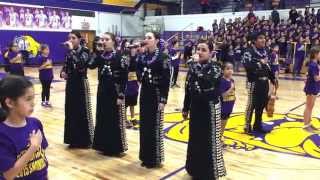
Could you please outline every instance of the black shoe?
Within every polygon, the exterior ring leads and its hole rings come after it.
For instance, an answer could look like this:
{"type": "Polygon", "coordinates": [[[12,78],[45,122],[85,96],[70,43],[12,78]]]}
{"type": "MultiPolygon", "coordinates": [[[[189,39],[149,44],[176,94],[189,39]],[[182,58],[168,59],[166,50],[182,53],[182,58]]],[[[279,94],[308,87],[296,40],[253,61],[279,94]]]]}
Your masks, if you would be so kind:
{"type": "Polygon", "coordinates": [[[71,144],[67,147],[70,149],[90,149],[91,146],[89,145],[79,145],[71,144]]]}
{"type": "Polygon", "coordinates": [[[164,167],[163,166],[163,164],[154,164],[150,165],[152,164],[141,163],[141,166],[146,168],[149,169],[156,169],[164,167]]]}
{"type": "Polygon", "coordinates": [[[107,156],[121,158],[127,155],[125,154],[127,153],[121,152],[123,153],[109,153],[103,152],[102,154],[105,156],[107,156]]]}
{"type": "Polygon", "coordinates": [[[135,126],[139,125],[139,121],[135,119],[134,119],[132,120],[131,121],[132,125],[135,126]]]}
{"type": "Polygon", "coordinates": [[[134,119],[134,120],[131,121],[133,126],[132,129],[135,130],[139,130],[139,121],[134,119]]]}
{"type": "Polygon", "coordinates": [[[251,126],[246,127],[244,129],[244,133],[248,134],[252,134],[252,130],[251,126]]]}
{"type": "Polygon", "coordinates": [[[133,127],[133,124],[129,121],[125,121],[125,125],[127,129],[129,129],[133,127]]]}
{"type": "Polygon", "coordinates": [[[124,153],[115,154],[114,157],[116,157],[121,158],[127,155],[127,154],[123,152],[124,153]]]}
{"type": "Polygon", "coordinates": [[[253,128],[253,131],[257,133],[265,134],[270,133],[270,131],[266,130],[265,130],[262,128],[253,128]]]}

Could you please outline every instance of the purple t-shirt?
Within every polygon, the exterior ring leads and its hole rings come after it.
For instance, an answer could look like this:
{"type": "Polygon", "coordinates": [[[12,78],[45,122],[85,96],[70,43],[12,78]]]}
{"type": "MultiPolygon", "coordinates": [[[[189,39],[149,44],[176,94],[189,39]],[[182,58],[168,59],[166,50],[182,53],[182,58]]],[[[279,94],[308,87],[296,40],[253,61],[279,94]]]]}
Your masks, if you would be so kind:
{"type": "Polygon", "coordinates": [[[17,56],[18,54],[19,53],[15,52],[10,51],[8,54],[9,66],[10,64],[9,68],[10,66],[10,72],[13,73],[19,72],[23,71],[23,64],[21,63],[10,63],[10,59],[11,60],[17,56]]]}
{"type": "Polygon", "coordinates": [[[272,72],[274,73],[279,72],[280,68],[279,64],[279,60],[277,59],[279,59],[278,54],[277,54],[273,52],[270,54],[269,60],[270,58],[270,63],[272,72]]]}
{"type": "Polygon", "coordinates": [[[172,48],[169,50],[169,54],[171,57],[171,65],[174,67],[178,67],[180,63],[180,58],[179,57],[175,59],[174,58],[177,54],[177,52],[178,54],[180,50],[178,49],[172,48]]]}
{"type": "Polygon", "coordinates": [[[315,80],[314,77],[319,75],[319,69],[318,64],[312,61],[311,60],[308,66],[308,74],[304,90],[306,94],[310,94],[317,95],[319,93],[320,85],[319,85],[320,83],[315,80]]]}
{"type": "Polygon", "coordinates": [[[220,91],[221,95],[222,93],[221,99],[222,97],[222,102],[221,106],[222,114],[231,114],[233,109],[236,98],[235,93],[235,87],[227,94],[223,95],[223,93],[227,92],[231,87],[231,83],[234,83],[234,79],[228,80],[223,77],[220,82],[220,87],[219,85],[220,91]]]}
{"type": "Polygon", "coordinates": [[[296,48],[296,54],[295,55],[296,59],[301,60],[303,60],[305,55],[305,48],[303,44],[299,43],[297,43],[296,48]]]}
{"type": "Polygon", "coordinates": [[[44,135],[43,131],[43,127],[41,123],[38,119],[34,118],[26,118],[27,123],[26,126],[20,128],[16,128],[8,126],[2,122],[0,125],[0,180],[5,179],[2,177],[2,173],[5,172],[14,166],[15,162],[26,152],[30,145],[29,138],[29,134],[34,130],[41,130],[43,138],[41,148],[33,154],[32,158],[18,175],[15,179],[32,180],[43,180],[47,179],[47,174],[48,162],[44,150],[48,147],[48,143],[44,135]]]}
{"type": "Polygon", "coordinates": [[[51,61],[51,67],[39,70],[39,79],[42,80],[51,80],[53,79],[53,75],[52,60],[50,57],[39,56],[38,59],[38,63],[39,61],[40,66],[48,61],[48,60],[51,61]]]}

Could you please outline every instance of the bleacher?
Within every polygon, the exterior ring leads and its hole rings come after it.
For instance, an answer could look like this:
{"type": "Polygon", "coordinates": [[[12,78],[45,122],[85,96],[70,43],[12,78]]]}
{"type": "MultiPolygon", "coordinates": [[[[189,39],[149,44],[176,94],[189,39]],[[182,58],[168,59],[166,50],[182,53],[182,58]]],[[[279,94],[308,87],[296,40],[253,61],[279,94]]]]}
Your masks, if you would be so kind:
{"type": "MultiPolygon", "coordinates": [[[[208,14],[209,13],[214,13],[231,12],[246,11],[250,9],[259,10],[271,10],[274,6],[278,9],[290,9],[293,5],[297,8],[303,8],[306,6],[319,6],[320,4],[320,0],[209,0],[208,14]]],[[[201,12],[201,6],[199,2],[199,0],[187,0],[189,1],[184,1],[184,14],[200,14],[201,12]]]]}

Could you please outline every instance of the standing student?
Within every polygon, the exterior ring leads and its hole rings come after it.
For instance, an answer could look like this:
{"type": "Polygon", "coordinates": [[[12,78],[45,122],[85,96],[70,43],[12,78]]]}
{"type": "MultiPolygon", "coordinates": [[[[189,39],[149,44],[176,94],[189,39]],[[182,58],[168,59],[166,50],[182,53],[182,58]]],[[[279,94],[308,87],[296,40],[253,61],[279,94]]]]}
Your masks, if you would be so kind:
{"type": "Polygon", "coordinates": [[[2,53],[3,58],[4,62],[4,69],[6,73],[9,73],[10,69],[8,55],[10,51],[10,48],[5,48],[2,53]]]}
{"type": "Polygon", "coordinates": [[[305,57],[305,52],[306,54],[305,48],[305,44],[303,44],[303,40],[302,37],[301,37],[295,47],[296,48],[295,53],[294,63],[293,72],[293,76],[300,76],[301,71],[305,57]]]}
{"type": "Polygon", "coordinates": [[[48,146],[48,143],[45,137],[42,124],[38,119],[30,117],[34,109],[34,99],[35,95],[32,83],[22,76],[13,76],[9,75],[0,81],[0,101],[2,109],[1,110],[2,113],[0,119],[0,179],[24,179],[41,180],[48,179],[47,169],[48,167],[48,162],[46,157],[45,150],[48,146]]]}
{"type": "Polygon", "coordinates": [[[148,168],[159,168],[163,166],[164,156],[164,149],[163,140],[164,136],[163,127],[163,122],[164,110],[167,100],[170,83],[170,74],[167,56],[162,52],[160,50],[158,45],[159,43],[160,37],[159,33],[153,32],[148,32],[145,36],[145,44],[146,52],[138,58],[137,69],[138,80],[141,84],[140,99],[140,152],[139,157],[142,162],[141,166],[148,168]]]}
{"type": "Polygon", "coordinates": [[[233,67],[232,63],[228,62],[225,62],[222,69],[223,71],[223,76],[221,79],[219,89],[220,87],[221,99],[222,103],[221,104],[221,119],[222,123],[221,128],[221,137],[223,137],[223,133],[225,129],[227,122],[231,114],[232,113],[236,98],[235,93],[235,83],[233,77],[233,67]]]}
{"type": "Polygon", "coordinates": [[[270,65],[272,73],[275,75],[276,80],[280,79],[279,78],[280,67],[279,62],[279,46],[275,44],[272,47],[271,53],[269,58],[270,60],[270,65]]]}
{"type": "Polygon", "coordinates": [[[186,40],[184,42],[184,53],[183,57],[184,59],[184,63],[185,63],[191,58],[192,54],[192,52],[194,44],[189,34],[186,35],[186,40]]]}
{"type": "Polygon", "coordinates": [[[87,77],[87,63],[90,57],[88,49],[83,47],[80,45],[81,35],[78,31],[72,31],[68,36],[68,41],[65,43],[67,47],[68,51],[66,57],[65,63],[61,72],[60,76],[66,80],[65,109],[65,121],[64,142],[70,145],[69,148],[88,148],[91,146],[93,137],[93,124],[91,108],[90,93],[89,85],[87,77]]]}
{"type": "Polygon", "coordinates": [[[172,71],[173,71],[172,76],[171,87],[179,87],[181,86],[177,85],[177,82],[179,71],[180,60],[181,54],[179,47],[179,41],[173,41],[172,46],[169,51],[169,54],[171,59],[171,63],[172,71]]]}
{"type": "Polygon", "coordinates": [[[312,111],[315,103],[316,97],[319,92],[320,88],[320,72],[318,62],[319,64],[320,58],[320,46],[316,46],[310,49],[310,61],[308,67],[308,73],[306,83],[304,89],[305,94],[306,92],[306,104],[304,114],[304,125],[303,129],[309,132],[313,132],[319,129],[317,129],[312,125],[311,124],[312,111]]]}
{"type": "Polygon", "coordinates": [[[189,130],[189,137],[187,154],[186,169],[189,175],[190,175],[195,179],[218,179],[218,178],[226,175],[226,170],[224,164],[220,138],[221,134],[221,112],[220,93],[219,86],[222,73],[221,66],[211,60],[213,46],[211,42],[203,41],[201,40],[198,44],[196,54],[193,61],[189,61],[189,70],[187,74],[183,111],[183,116],[185,120],[190,113],[189,130]]]}
{"type": "Polygon", "coordinates": [[[99,81],[97,95],[97,101],[96,124],[93,143],[93,149],[100,151],[105,155],[110,156],[122,157],[128,149],[124,124],[126,119],[125,106],[125,91],[128,77],[126,60],[127,62],[127,57],[122,55],[122,53],[116,50],[117,44],[114,34],[107,32],[100,37],[100,42],[102,46],[97,48],[97,51],[89,63],[89,68],[98,68],[98,77],[99,81]]]}
{"type": "Polygon", "coordinates": [[[241,61],[242,52],[242,48],[240,43],[238,43],[235,45],[234,54],[234,59],[235,67],[235,71],[238,72],[240,71],[241,61]]]}
{"type": "Polygon", "coordinates": [[[42,44],[40,50],[40,56],[38,60],[40,64],[39,71],[39,77],[42,87],[42,91],[41,96],[42,100],[41,105],[47,107],[51,107],[51,103],[49,102],[50,96],[50,91],[51,85],[53,78],[53,67],[52,60],[49,56],[50,50],[48,45],[46,44],[42,44]]]}
{"type": "Polygon", "coordinates": [[[24,76],[24,69],[22,59],[22,55],[19,51],[19,49],[17,43],[11,43],[9,47],[9,51],[7,55],[7,57],[9,64],[9,73],[13,75],[17,75],[24,76]]]}
{"type": "Polygon", "coordinates": [[[126,102],[126,107],[129,107],[130,111],[130,122],[128,123],[128,127],[133,126],[133,127],[137,125],[139,123],[138,122],[135,118],[135,107],[137,104],[138,95],[139,87],[136,71],[137,69],[137,59],[143,52],[143,46],[142,48],[140,44],[134,44],[132,45],[136,47],[131,48],[130,53],[128,67],[128,79],[126,93],[125,104],[126,102]]]}

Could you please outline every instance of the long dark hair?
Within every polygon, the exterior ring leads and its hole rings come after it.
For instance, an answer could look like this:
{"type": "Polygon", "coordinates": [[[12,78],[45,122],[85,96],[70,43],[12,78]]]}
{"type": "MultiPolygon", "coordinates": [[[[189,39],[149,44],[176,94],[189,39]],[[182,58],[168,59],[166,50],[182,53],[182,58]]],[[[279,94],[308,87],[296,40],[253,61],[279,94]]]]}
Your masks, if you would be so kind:
{"type": "Polygon", "coordinates": [[[209,50],[211,53],[214,49],[214,41],[210,39],[209,40],[203,39],[199,39],[198,42],[198,44],[203,44],[201,43],[207,44],[209,50]]]}
{"type": "Polygon", "coordinates": [[[10,52],[14,51],[11,49],[16,45],[18,44],[15,42],[10,42],[8,46],[9,48],[8,47],[9,52],[10,52]]]}
{"type": "Polygon", "coordinates": [[[118,47],[118,43],[116,39],[116,37],[113,33],[109,32],[105,32],[104,34],[109,35],[114,43],[114,48],[117,48],[118,47]]]}
{"type": "Polygon", "coordinates": [[[0,122],[4,121],[6,118],[9,111],[9,108],[5,102],[7,98],[9,98],[13,100],[17,100],[17,99],[25,94],[26,90],[27,89],[33,86],[33,84],[27,79],[25,77],[12,75],[8,75],[0,81],[0,102],[1,106],[0,109],[0,122]]]}
{"type": "Polygon", "coordinates": [[[310,51],[310,60],[312,60],[316,58],[317,54],[319,54],[320,52],[320,46],[315,46],[311,48],[310,51]]]}
{"type": "Polygon", "coordinates": [[[83,38],[82,37],[81,33],[79,31],[73,30],[69,33],[72,34],[73,34],[79,39],[83,38]]]}
{"type": "Polygon", "coordinates": [[[160,40],[161,36],[160,33],[155,31],[150,31],[146,33],[152,33],[155,39],[160,41],[155,45],[159,48],[160,48],[160,42],[161,38],[160,40]]]}
{"type": "Polygon", "coordinates": [[[41,44],[40,49],[40,53],[42,54],[45,49],[49,48],[49,45],[47,44],[41,44]]]}

